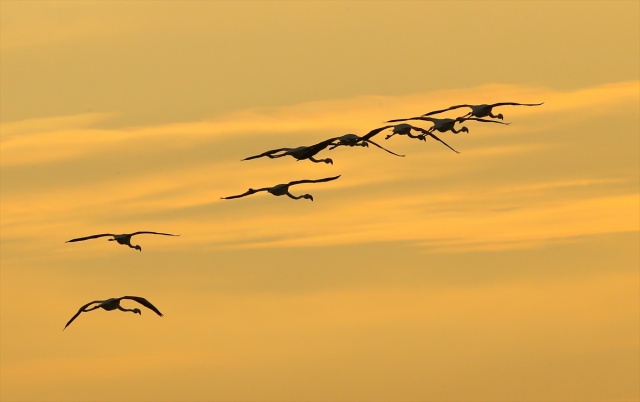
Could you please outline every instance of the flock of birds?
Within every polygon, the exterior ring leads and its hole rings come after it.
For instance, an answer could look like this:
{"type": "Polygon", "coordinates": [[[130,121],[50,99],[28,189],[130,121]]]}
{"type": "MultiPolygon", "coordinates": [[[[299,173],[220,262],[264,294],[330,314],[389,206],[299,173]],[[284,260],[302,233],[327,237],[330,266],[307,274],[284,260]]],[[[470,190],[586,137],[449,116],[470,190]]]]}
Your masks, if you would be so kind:
{"type": "MultiPolygon", "coordinates": [[[[359,136],[355,134],[346,134],[338,137],[334,137],[310,146],[301,146],[293,148],[278,148],[242,159],[243,161],[266,157],[273,159],[290,156],[298,160],[309,160],[316,163],[334,164],[331,158],[320,159],[314,158],[318,153],[326,149],[332,150],[340,146],[360,146],[367,147],[371,144],[393,155],[400,157],[404,156],[389,150],[372,140],[373,137],[385,130],[392,129],[391,133],[385,136],[385,140],[397,135],[403,135],[424,141],[429,137],[443,144],[454,152],[460,153],[436,135],[435,131],[439,132],[468,133],[469,129],[464,126],[456,130],[456,123],[462,123],[466,121],[475,121],[507,125],[501,113],[493,114],[493,108],[500,106],[538,106],[544,103],[531,104],[511,102],[498,102],[500,103],[473,105],[469,104],[454,105],[448,108],[429,112],[416,117],[392,119],[386,123],[400,123],[387,125],[372,130],[364,136],[359,136]],[[435,118],[429,116],[461,108],[471,108],[469,112],[462,116],[454,118],[435,118]],[[431,127],[426,129],[403,122],[412,120],[424,121],[432,123],[431,127]]],[[[96,300],[83,305],[73,317],[68,321],[63,330],[67,328],[81,313],[95,310],[101,308],[107,311],[118,310],[141,315],[141,310],[137,308],[130,309],[124,308],[119,304],[123,300],[132,300],[151,310],[160,316],[164,316],[155,306],[143,297],[133,296],[124,296],[116,298],[111,298],[104,300],[96,300]]],[[[265,191],[275,196],[286,195],[293,199],[307,199],[314,201],[311,194],[294,195],[289,192],[289,187],[298,184],[316,183],[332,181],[338,179],[341,175],[317,179],[306,179],[254,189],[250,187],[245,193],[225,197],[221,199],[234,199],[265,191]]],[[[139,231],[133,233],[121,234],[104,233],[71,239],[66,243],[83,241],[103,237],[111,237],[108,241],[114,241],[121,245],[125,245],[138,251],[142,251],[141,245],[132,245],[131,240],[134,235],[147,234],[170,236],[180,236],[175,234],[147,231],[139,231]]]]}

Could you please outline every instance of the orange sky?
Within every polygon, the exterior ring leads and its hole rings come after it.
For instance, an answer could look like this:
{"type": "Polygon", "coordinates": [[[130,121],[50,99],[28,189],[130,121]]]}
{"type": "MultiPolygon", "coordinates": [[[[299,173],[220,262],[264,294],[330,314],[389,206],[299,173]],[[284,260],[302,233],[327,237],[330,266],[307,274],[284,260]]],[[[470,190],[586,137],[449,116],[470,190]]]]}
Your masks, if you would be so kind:
{"type": "Polygon", "coordinates": [[[256,400],[373,400],[478,401],[639,400],[640,396],[640,5],[636,2],[239,2],[26,2],[0,1],[0,255],[2,280],[0,284],[0,398],[7,401],[256,400]],[[509,126],[467,122],[470,133],[440,135],[461,154],[455,154],[437,142],[379,135],[374,140],[406,157],[398,158],[374,147],[325,150],[318,157],[332,157],[333,166],[288,158],[240,160],[270,149],[311,144],[347,133],[364,134],[392,118],[413,116],[461,103],[546,102],[540,107],[500,107],[509,126]],[[142,316],[102,310],[82,315],[62,333],[63,325],[84,303],[129,294],[146,297],[166,315],[160,318],[145,308],[142,316]],[[314,202],[260,193],[232,201],[221,197],[297,179],[336,176],[337,181],[291,187],[295,194],[312,193],[314,202]],[[66,239],[98,233],[139,230],[179,233],[181,237],[136,236],[143,253],[102,240],[65,244],[66,239]]]}

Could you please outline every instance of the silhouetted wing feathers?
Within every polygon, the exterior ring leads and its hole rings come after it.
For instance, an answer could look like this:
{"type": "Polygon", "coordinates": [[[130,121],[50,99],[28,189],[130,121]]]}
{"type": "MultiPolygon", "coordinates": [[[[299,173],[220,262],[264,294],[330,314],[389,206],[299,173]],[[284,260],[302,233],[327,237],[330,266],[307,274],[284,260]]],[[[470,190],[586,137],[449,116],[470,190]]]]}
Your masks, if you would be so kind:
{"type": "Polygon", "coordinates": [[[458,105],[452,106],[448,108],[434,111],[426,113],[427,114],[422,115],[423,117],[432,115],[459,108],[464,107],[472,107],[472,105],[464,104],[460,104],[462,105],[458,105]]]}
{"type": "Polygon", "coordinates": [[[244,193],[238,195],[234,195],[226,197],[222,197],[221,199],[232,199],[239,198],[253,194],[259,191],[263,191],[267,189],[266,188],[262,188],[257,190],[251,189],[248,190],[244,193]]]}
{"type": "Polygon", "coordinates": [[[108,236],[115,236],[115,235],[110,233],[106,233],[104,234],[100,234],[94,235],[78,238],[73,239],[66,241],[69,242],[73,242],[82,241],[86,240],[91,239],[108,236]]]}
{"type": "Polygon", "coordinates": [[[463,118],[465,119],[461,121],[475,120],[473,121],[487,122],[500,124],[509,125],[510,123],[508,122],[504,122],[495,120],[491,120],[478,118],[463,118]]]}
{"type": "Polygon", "coordinates": [[[166,233],[157,232],[147,231],[139,231],[131,234],[131,236],[137,235],[140,234],[154,234],[158,235],[175,236],[181,236],[179,235],[172,234],[166,233]]]}
{"type": "Polygon", "coordinates": [[[336,140],[340,138],[341,137],[334,137],[329,139],[328,139],[321,142],[308,147],[308,148],[313,149],[313,150],[318,152],[323,149],[330,145],[336,140]]]}
{"type": "Polygon", "coordinates": [[[137,302],[150,309],[160,316],[164,315],[152,304],[147,300],[144,298],[136,296],[124,296],[120,298],[123,299],[128,299],[133,300],[137,302]]]}
{"type": "Polygon", "coordinates": [[[337,176],[319,179],[311,180],[312,179],[299,180],[288,183],[288,185],[293,185],[305,183],[310,183],[325,182],[334,180],[339,179],[340,175],[337,176]]]}
{"type": "Polygon", "coordinates": [[[394,127],[393,125],[389,125],[382,127],[372,130],[361,138],[361,140],[365,140],[365,141],[376,135],[382,131],[389,128],[394,127]]]}
{"type": "Polygon", "coordinates": [[[386,122],[398,122],[410,120],[428,120],[422,116],[419,116],[417,117],[404,118],[398,119],[389,120],[386,122]]]}
{"type": "Polygon", "coordinates": [[[252,156],[242,159],[243,160],[249,160],[258,158],[270,155],[277,152],[286,151],[293,149],[291,148],[278,148],[280,149],[276,149],[264,152],[260,154],[252,156]]]}
{"type": "Polygon", "coordinates": [[[502,103],[497,103],[490,105],[493,107],[501,106],[506,105],[512,105],[531,106],[538,106],[544,104],[544,102],[535,104],[527,104],[512,102],[500,102],[502,103]]]}
{"type": "Polygon", "coordinates": [[[443,144],[453,151],[459,154],[460,152],[456,150],[450,146],[449,145],[434,134],[432,133],[427,133],[427,135],[435,139],[443,144]]]}
{"type": "Polygon", "coordinates": [[[84,311],[81,309],[69,320],[63,329],[63,331],[84,311]]]}
{"type": "Polygon", "coordinates": [[[63,330],[71,324],[81,313],[85,311],[86,308],[92,304],[96,303],[100,303],[103,301],[101,300],[96,300],[98,301],[93,301],[88,303],[81,307],[78,311],[67,323],[63,329],[63,330]]]}
{"type": "Polygon", "coordinates": [[[387,152],[396,156],[403,157],[406,155],[401,155],[393,152],[385,148],[371,140],[368,140],[367,138],[366,142],[370,143],[383,150],[387,152]]]}

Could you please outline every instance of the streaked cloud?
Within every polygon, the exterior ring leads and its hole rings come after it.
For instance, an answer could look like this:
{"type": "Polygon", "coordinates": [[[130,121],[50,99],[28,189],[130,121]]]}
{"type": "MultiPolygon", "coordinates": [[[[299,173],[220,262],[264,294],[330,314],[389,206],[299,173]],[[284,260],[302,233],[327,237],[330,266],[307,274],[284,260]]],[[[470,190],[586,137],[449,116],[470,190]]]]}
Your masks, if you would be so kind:
{"type": "Polygon", "coordinates": [[[2,126],[3,230],[8,236],[28,236],[34,224],[67,228],[69,236],[90,233],[109,222],[114,227],[157,226],[160,220],[171,226],[168,230],[191,234],[190,241],[242,247],[288,247],[388,241],[411,241],[430,245],[431,250],[465,250],[471,248],[518,247],[566,237],[639,229],[637,176],[631,168],[639,157],[623,158],[624,169],[603,175],[597,166],[582,166],[574,152],[574,170],[558,171],[556,167],[564,162],[561,149],[573,140],[572,147],[586,153],[629,151],[626,132],[639,128],[632,114],[639,98],[638,81],[562,92],[542,88],[496,85],[398,97],[369,97],[305,103],[288,107],[239,111],[205,121],[142,127],[98,128],[110,115],[96,114],[60,117],[10,123],[2,126]],[[421,113],[480,97],[487,102],[506,99],[530,102],[545,101],[542,107],[505,107],[501,109],[511,126],[466,123],[471,129],[471,134],[438,134],[463,152],[458,156],[435,141],[421,142],[400,137],[384,142],[384,133],[373,138],[407,157],[399,159],[373,147],[323,151],[336,162],[331,166],[286,158],[239,161],[244,157],[274,148],[307,145],[351,131],[362,135],[388,118],[421,113]],[[220,197],[296,179],[326,177],[341,174],[336,182],[293,187],[292,192],[316,194],[315,203],[278,199],[264,193],[231,202],[220,197]],[[583,132],[583,126],[599,122],[606,113],[618,115],[617,133],[583,132]],[[610,138],[607,148],[589,146],[584,138],[610,138]]]}

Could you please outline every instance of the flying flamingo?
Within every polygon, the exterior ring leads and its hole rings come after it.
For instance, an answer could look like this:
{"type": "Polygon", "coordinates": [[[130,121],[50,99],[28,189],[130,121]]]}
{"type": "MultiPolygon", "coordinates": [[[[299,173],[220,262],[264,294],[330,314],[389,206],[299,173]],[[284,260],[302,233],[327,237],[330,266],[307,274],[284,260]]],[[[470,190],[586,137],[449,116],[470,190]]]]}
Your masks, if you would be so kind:
{"type": "Polygon", "coordinates": [[[152,234],[170,236],[180,236],[173,234],[156,232],[146,231],[139,231],[134,233],[124,234],[113,234],[109,233],[93,235],[89,236],[72,239],[67,241],[67,243],[72,242],[82,241],[96,238],[108,236],[112,236],[114,238],[108,239],[110,241],[116,241],[118,244],[125,245],[138,250],[141,251],[141,246],[137,245],[131,245],[131,237],[140,234],[152,234]]]}
{"type": "Polygon", "coordinates": [[[394,126],[385,126],[373,130],[368,133],[362,137],[355,134],[345,134],[339,137],[334,138],[337,142],[332,145],[329,149],[329,151],[339,146],[359,146],[368,147],[369,142],[370,143],[379,148],[389,153],[399,157],[403,157],[406,155],[401,155],[393,152],[383,147],[372,140],[371,141],[371,137],[386,129],[394,126]]]}
{"type": "Polygon", "coordinates": [[[494,107],[509,105],[518,106],[538,106],[544,104],[544,102],[535,104],[528,104],[512,102],[498,102],[500,103],[474,105],[468,104],[464,104],[452,106],[448,108],[434,111],[421,115],[424,117],[444,112],[449,110],[453,110],[458,108],[467,107],[471,108],[471,111],[462,117],[472,116],[479,118],[486,117],[497,118],[501,120],[503,119],[503,115],[501,114],[494,115],[492,111],[494,107]]]}
{"type": "Polygon", "coordinates": [[[333,138],[310,146],[301,146],[294,148],[281,148],[275,149],[242,159],[243,161],[246,160],[256,159],[261,157],[278,158],[290,155],[298,160],[308,159],[316,163],[323,162],[329,164],[334,164],[331,158],[322,159],[315,159],[314,156],[321,151],[330,145],[331,145],[334,140],[333,138]]]}
{"type": "Polygon", "coordinates": [[[310,194],[305,194],[298,196],[292,195],[289,191],[289,186],[305,183],[312,183],[325,182],[335,180],[341,176],[339,175],[337,176],[320,179],[312,180],[302,180],[292,181],[288,183],[284,184],[280,184],[270,187],[266,187],[255,189],[250,188],[249,190],[242,194],[225,197],[222,197],[222,199],[233,199],[243,197],[262,191],[266,191],[273,195],[278,196],[286,195],[295,200],[303,198],[313,200],[313,196],[310,194]]]}
{"type": "Polygon", "coordinates": [[[136,296],[123,296],[118,298],[112,298],[105,300],[99,300],[93,301],[82,306],[74,316],[68,321],[63,330],[71,324],[81,313],[95,310],[99,308],[109,311],[117,309],[123,311],[141,315],[141,310],[137,308],[127,309],[120,306],[120,301],[124,299],[129,299],[137,302],[150,309],[160,316],[164,316],[157,308],[144,298],[136,296]],[[89,306],[97,303],[98,304],[90,308],[89,306]]]}

